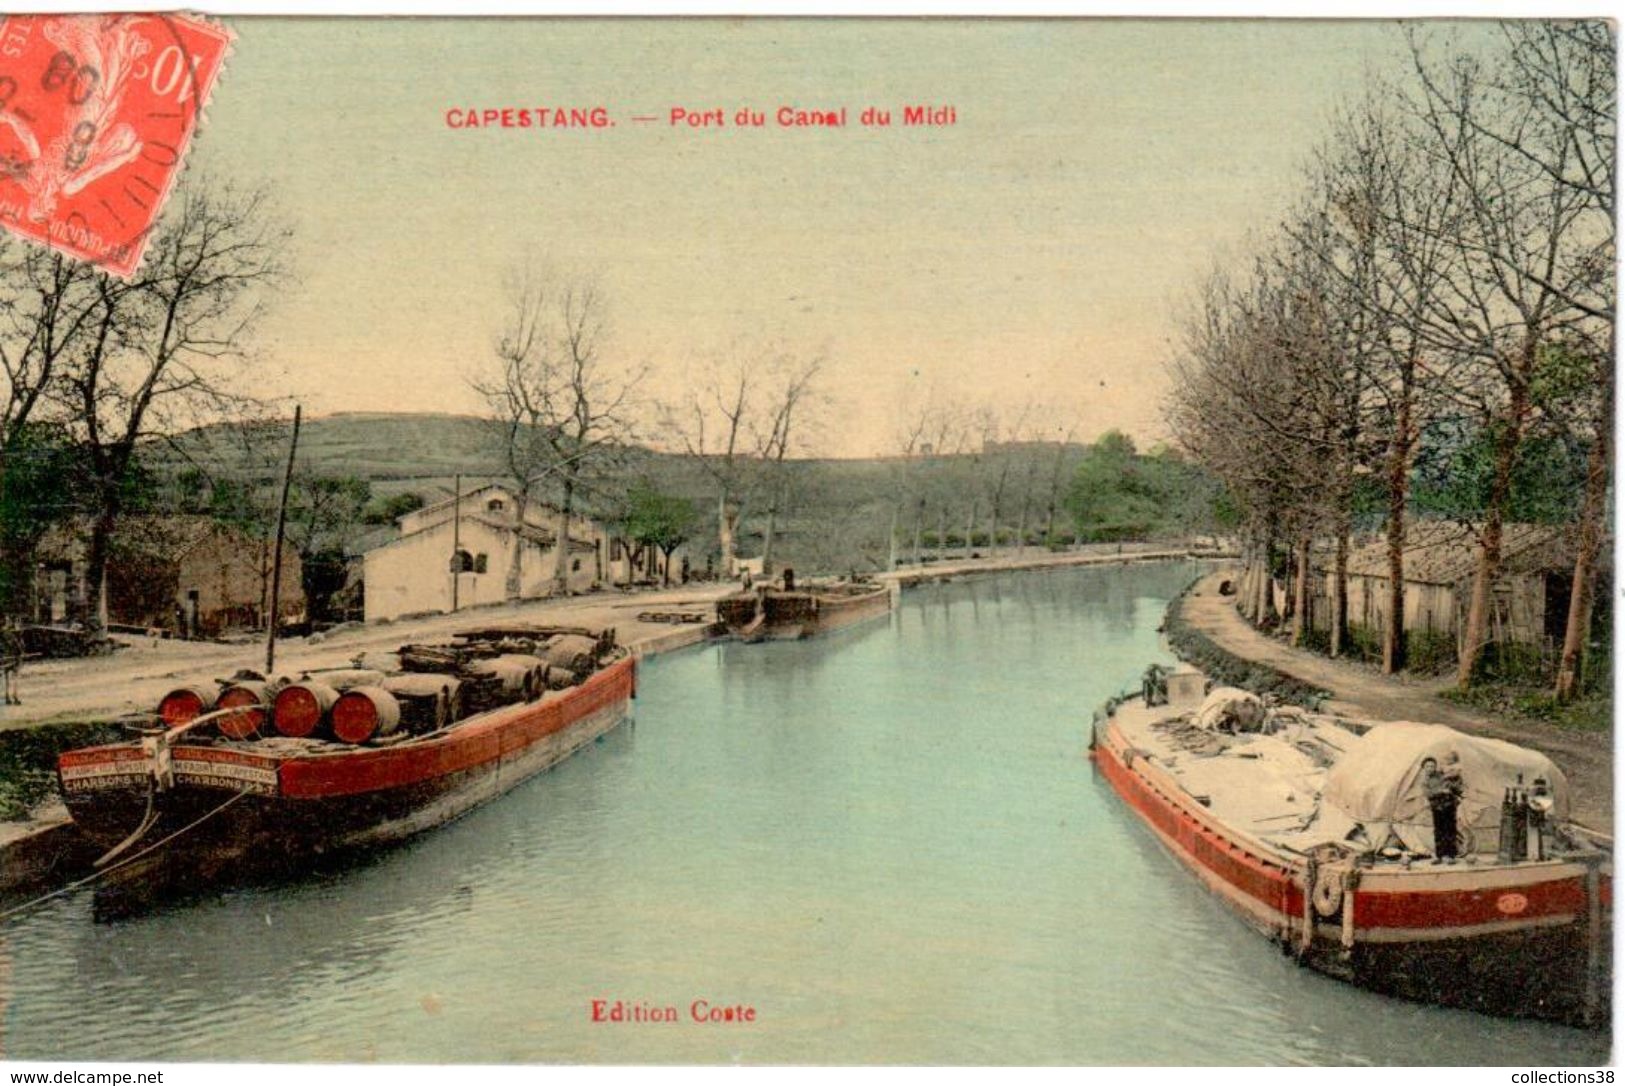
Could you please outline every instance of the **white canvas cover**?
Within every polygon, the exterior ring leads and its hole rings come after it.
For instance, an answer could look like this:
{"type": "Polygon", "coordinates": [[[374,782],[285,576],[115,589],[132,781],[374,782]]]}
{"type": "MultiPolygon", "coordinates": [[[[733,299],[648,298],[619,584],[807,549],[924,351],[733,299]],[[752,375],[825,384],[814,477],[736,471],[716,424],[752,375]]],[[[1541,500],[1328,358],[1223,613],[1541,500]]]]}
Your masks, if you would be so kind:
{"type": "Polygon", "coordinates": [[[1258,731],[1265,720],[1266,713],[1263,701],[1256,694],[1234,687],[1217,687],[1209,693],[1194,714],[1193,721],[1197,726],[1209,730],[1222,730],[1236,733],[1258,731]]]}
{"type": "Polygon", "coordinates": [[[1329,770],[1322,799],[1328,814],[1340,813],[1363,825],[1372,843],[1380,846],[1391,829],[1413,851],[1432,852],[1432,817],[1423,789],[1422,761],[1431,756],[1443,767],[1449,753],[1457,754],[1464,791],[1457,813],[1458,826],[1467,832],[1462,851],[1491,852],[1497,847],[1501,806],[1506,788],[1516,786],[1520,773],[1525,790],[1539,777],[1547,781],[1553,797],[1552,817],[1563,821],[1569,814],[1569,790],[1562,772],[1544,754],[1500,740],[1471,736],[1442,725],[1397,722],[1378,725],[1354,742],[1329,770]]]}

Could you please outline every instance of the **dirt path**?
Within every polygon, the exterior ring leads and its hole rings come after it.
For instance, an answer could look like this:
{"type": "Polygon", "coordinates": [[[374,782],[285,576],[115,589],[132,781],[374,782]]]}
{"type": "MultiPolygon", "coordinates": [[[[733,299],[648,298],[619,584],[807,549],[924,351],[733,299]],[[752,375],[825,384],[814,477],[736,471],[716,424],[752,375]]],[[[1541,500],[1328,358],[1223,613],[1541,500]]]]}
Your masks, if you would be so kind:
{"type": "MultiPolygon", "coordinates": [[[[19,681],[23,705],[0,708],[0,730],[19,728],[54,719],[86,719],[136,711],[151,711],[161,697],[180,682],[229,676],[241,668],[264,670],[265,648],[262,640],[230,644],[125,637],[128,646],[105,658],[47,661],[25,664],[19,681]]],[[[733,584],[709,584],[655,591],[594,593],[586,596],[483,608],[415,620],[341,628],[324,635],[278,641],[276,670],[293,674],[310,668],[341,666],[362,651],[389,651],[406,642],[447,638],[456,630],[508,621],[615,628],[620,643],[629,645],[679,629],[673,624],[639,622],[637,615],[646,611],[695,611],[710,614],[716,598],[735,589],[733,584]]]]}
{"type": "Polygon", "coordinates": [[[1578,732],[1511,721],[1450,703],[1437,695],[1449,686],[1449,680],[1386,676],[1367,668],[1290,647],[1253,629],[1234,608],[1234,598],[1218,595],[1218,581],[1236,575],[1234,571],[1222,571],[1204,578],[1186,597],[1182,613],[1187,623],[1234,656],[1262,663],[1332,694],[1329,711],[1359,718],[1436,723],[1538,749],[1553,759],[1564,772],[1571,786],[1573,818],[1587,826],[1612,836],[1613,748],[1611,733],[1578,732]]]}

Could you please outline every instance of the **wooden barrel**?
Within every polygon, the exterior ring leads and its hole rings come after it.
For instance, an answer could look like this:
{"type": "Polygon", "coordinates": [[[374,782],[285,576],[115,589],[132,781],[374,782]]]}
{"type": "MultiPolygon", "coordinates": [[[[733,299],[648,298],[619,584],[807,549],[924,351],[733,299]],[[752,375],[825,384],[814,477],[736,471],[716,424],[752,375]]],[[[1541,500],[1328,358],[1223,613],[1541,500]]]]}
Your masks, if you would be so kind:
{"type": "Polygon", "coordinates": [[[233,739],[247,739],[259,734],[266,724],[271,701],[270,686],[265,682],[254,680],[244,680],[231,683],[222,690],[217,703],[217,709],[240,708],[241,712],[219,717],[217,727],[222,736],[233,739]]]}
{"type": "Polygon", "coordinates": [[[318,679],[306,678],[288,685],[276,694],[273,705],[273,721],[278,734],[299,739],[317,734],[327,720],[329,712],[339,696],[337,691],[327,683],[318,679]]]}
{"type": "Polygon", "coordinates": [[[433,731],[445,726],[457,719],[462,709],[462,683],[454,676],[441,673],[407,673],[386,677],[380,686],[396,698],[400,706],[401,724],[414,732],[433,731]]]}
{"type": "Polygon", "coordinates": [[[562,669],[573,673],[578,680],[592,673],[596,666],[599,642],[593,638],[577,635],[562,635],[549,642],[541,653],[550,669],[562,669]]]}
{"type": "Polygon", "coordinates": [[[336,738],[346,743],[361,744],[375,737],[390,734],[398,728],[401,720],[400,702],[392,693],[378,686],[355,686],[338,697],[331,711],[332,728],[336,738]]]}
{"type": "Polygon", "coordinates": [[[199,684],[179,687],[168,692],[160,701],[156,711],[166,727],[173,728],[188,723],[216,706],[218,694],[218,687],[199,684]]]}
{"type": "Polygon", "coordinates": [[[490,676],[498,680],[503,702],[532,701],[539,697],[546,688],[546,680],[549,667],[546,661],[536,656],[523,654],[507,654],[487,660],[474,661],[467,669],[472,674],[490,676]]]}

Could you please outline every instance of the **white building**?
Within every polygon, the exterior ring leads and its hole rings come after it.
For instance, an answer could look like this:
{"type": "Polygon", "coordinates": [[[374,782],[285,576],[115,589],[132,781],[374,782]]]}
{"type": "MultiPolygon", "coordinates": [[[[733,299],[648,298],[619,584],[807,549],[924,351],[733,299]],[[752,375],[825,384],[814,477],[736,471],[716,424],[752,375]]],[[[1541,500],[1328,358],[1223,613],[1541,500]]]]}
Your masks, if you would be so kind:
{"type": "Polygon", "coordinates": [[[618,582],[626,574],[609,557],[621,549],[613,543],[606,528],[583,515],[571,514],[567,548],[557,546],[558,508],[532,499],[527,503],[523,524],[518,521],[516,495],[501,484],[489,484],[398,517],[399,538],[368,551],[364,557],[364,614],[368,622],[415,614],[445,612],[504,601],[517,543],[520,598],[537,598],[552,594],[558,564],[567,562],[566,583],[570,592],[587,591],[609,580],[618,582]]]}

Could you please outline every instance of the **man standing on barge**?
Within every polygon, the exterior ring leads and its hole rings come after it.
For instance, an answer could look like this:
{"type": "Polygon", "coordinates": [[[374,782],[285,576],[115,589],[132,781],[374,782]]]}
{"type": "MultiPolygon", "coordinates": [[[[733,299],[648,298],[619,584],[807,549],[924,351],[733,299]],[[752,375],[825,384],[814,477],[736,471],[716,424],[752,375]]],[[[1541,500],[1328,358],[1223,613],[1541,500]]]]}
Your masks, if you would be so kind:
{"type": "Polygon", "coordinates": [[[1464,789],[1457,756],[1453,753],[1446,756],[1446,765],[1442,771],[1434,758],[1425,758],[1422,763],[1424,793],[1432,813],[1435,863],[1452,862],[1457,858],[1459,849],[1457,818],[1457,811],[1464,789]]]}

